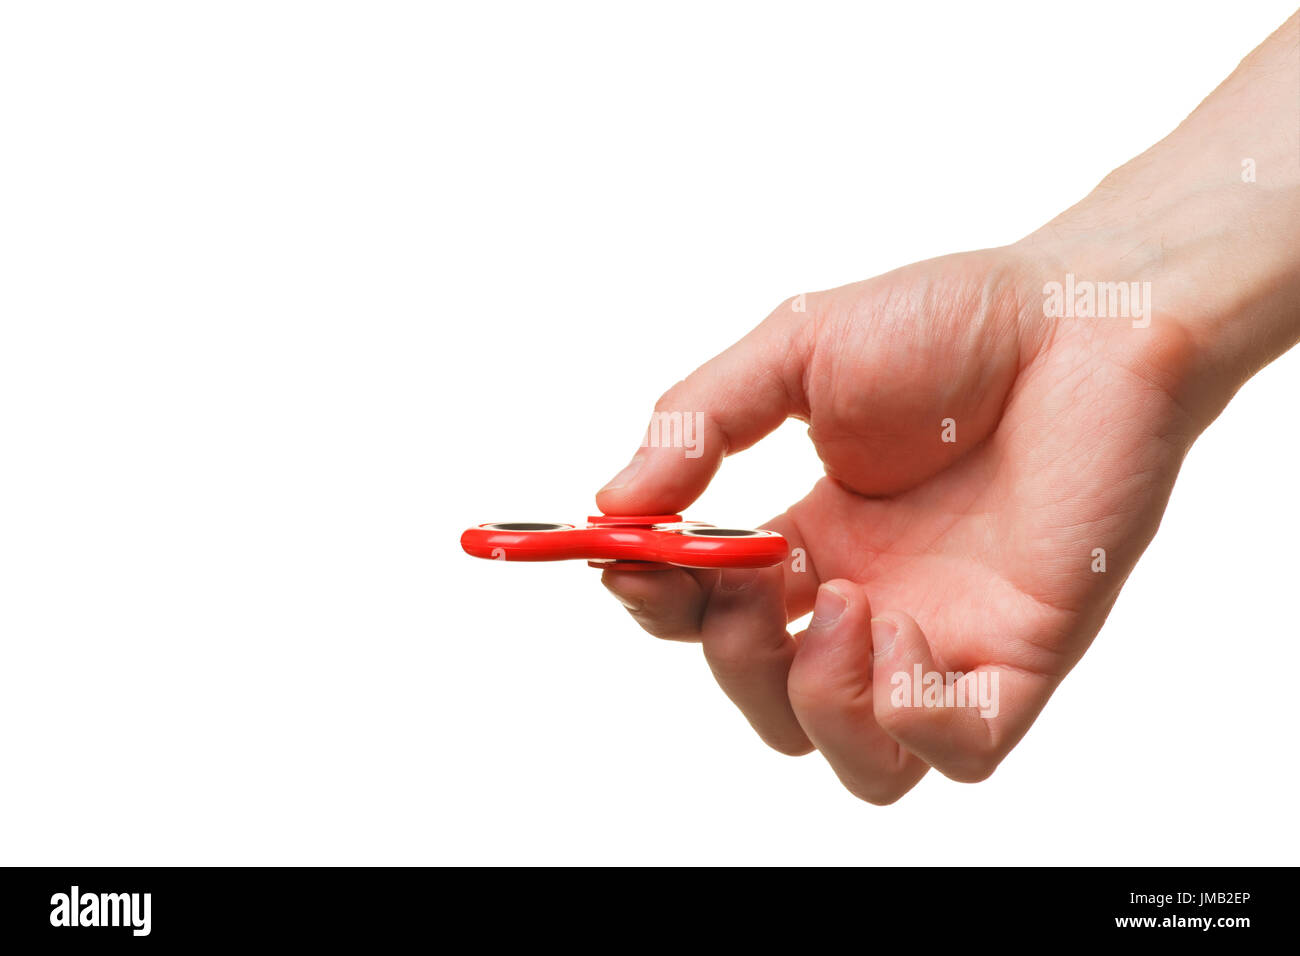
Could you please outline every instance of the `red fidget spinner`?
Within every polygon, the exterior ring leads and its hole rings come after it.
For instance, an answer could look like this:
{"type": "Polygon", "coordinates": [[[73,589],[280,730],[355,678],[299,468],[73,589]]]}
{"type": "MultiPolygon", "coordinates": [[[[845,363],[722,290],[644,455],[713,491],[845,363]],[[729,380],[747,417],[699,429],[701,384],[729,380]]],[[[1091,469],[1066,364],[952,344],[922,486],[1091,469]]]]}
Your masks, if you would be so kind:
{"type": "Polygon", "coordinates": [[[680,515],[598,516],[589,516],[586,528],[561,523],[515,522],[487,523],[468,529],[460,536],[463,550],[474,557],[511,561],[547,561],[583,559],[596,568],[613,567],[623,570],[651,570],[674,566],[703,569],[758,568],[780,564],[788,553],[785,537],[772,531],[719,528],[682,519],[680,515]]]}

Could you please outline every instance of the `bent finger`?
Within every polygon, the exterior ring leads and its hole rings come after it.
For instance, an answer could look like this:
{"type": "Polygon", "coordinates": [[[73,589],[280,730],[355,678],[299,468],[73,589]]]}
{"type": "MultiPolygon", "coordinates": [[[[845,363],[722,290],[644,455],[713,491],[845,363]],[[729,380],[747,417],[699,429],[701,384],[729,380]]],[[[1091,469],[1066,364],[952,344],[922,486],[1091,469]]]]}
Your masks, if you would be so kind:
{"type": "Polygon", "coordinates": [[[778,568],[722,572],[706,606],[701,630],[704,655],[717,682],[766,744],[783,753],[797,755],[808,753],[813,747],[793,712],[787,692],[787,680],[796,647],[787,631],[782,571],[778,568]]]}
{"type": "Polygon", "coordinates": [[[937,664],[929,642],[917,623],[905,613],[893,611],[878,615],[872,623],[876,719],[893,740],[953,780],[973,783],[987,778],[1028,729],[1055,687],[1055,679],[1007,665],[985,664],[965,673],[946,671],[937,664]]]}
{"type": "Polygon", "coordinates": [[[879,805],[893,802],[914,786],[929,768],[877,724],[873,702],[874,687],[870,627],[871,607],[862,588],[851,581],[837,579],[823,584],[819,589],[812,621],[801,638],[788,680],[788,690],[794,712],[811,741],[821,751],[846,788],[860,798],[879,805]]]}

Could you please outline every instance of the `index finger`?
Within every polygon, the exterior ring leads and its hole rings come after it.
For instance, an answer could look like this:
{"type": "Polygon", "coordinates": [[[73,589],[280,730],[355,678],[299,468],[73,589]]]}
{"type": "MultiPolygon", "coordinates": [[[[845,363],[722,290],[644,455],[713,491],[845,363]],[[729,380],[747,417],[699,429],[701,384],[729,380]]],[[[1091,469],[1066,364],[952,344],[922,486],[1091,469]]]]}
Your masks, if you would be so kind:
{"type": "Polygon", "coordinates": [[[690,504],[704,491],[725,456],[751,446],[791,416],[807,415],[802,378],[810,348],[808,312],[795,312],[792,300],[782,305],[754,330],[666,392],[657,402],[646,437],[631,463],[597,494],[597,504],[604,514],[639,514],[676,513],[690,504]]]}

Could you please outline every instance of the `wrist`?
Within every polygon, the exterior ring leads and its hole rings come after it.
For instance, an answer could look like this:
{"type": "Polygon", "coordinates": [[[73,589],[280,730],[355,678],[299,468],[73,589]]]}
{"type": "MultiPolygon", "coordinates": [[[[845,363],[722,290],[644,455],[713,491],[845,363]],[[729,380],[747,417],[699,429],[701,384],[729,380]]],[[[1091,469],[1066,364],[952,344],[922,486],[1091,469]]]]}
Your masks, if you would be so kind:
{"type": "Polygon", "coordinates": [[[1300,15],[1296,15],[1258,49],[1173,134],[1109,175],[1088,197],[1015,245],[1017,252],[1043,280],[1044,300],[1050,283],[1078,290],[1082,307],[1047,321],[1104,321],[1113,333],[1101,337],[1108,345],[1134,353],[1204,428],[1251,375],[1300,340],[1300,125],[1295,112],[1296,87],[1300,85],[1300,15]],[[1119,285],[1125,285],[1132,322],[1115,322],[1130,316],[1107,314],[1119,285]],[[1086,300],[1090,290],[1110,293],[1095,298],[1090,317],[1086,300]]]}

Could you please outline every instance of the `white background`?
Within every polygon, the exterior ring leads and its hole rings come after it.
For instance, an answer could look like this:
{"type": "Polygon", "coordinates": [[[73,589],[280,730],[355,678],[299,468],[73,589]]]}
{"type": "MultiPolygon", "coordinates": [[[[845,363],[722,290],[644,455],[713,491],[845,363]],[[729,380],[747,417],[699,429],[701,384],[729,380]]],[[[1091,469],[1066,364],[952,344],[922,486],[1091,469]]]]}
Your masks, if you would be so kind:
{"type": "MultiPolygon", "coordinates": [[[[931,774],[900,804],[878,809],[849,797],[818,756],[791,759],[767,750],[713,685],[698,648],[645,637],[583,564],[511,565],[471,560],[457,546],[463,527],[488,520],[579,520],[593,510],[592,493],[631,456],[657,394],[750,328],[786,295],[860,279],[922,257],[1013,241],[1085,194],[1105,173],[1166,133],[1290,12],[1289,2],[1211,3],[481,5],[292,3],[9,4],[0,22],[0,863],[40,864],[365,863],[1296,863],[1296,425],[1298,353],[1259,374],[1191,453],[1159,534],[1093,648],[991,781],[968,787],[931,774]]],[[[726,466],[690,516],[720,524],[754,525],[798,499],[821,473],[801,426],[793,423],[726,466]]]]}

